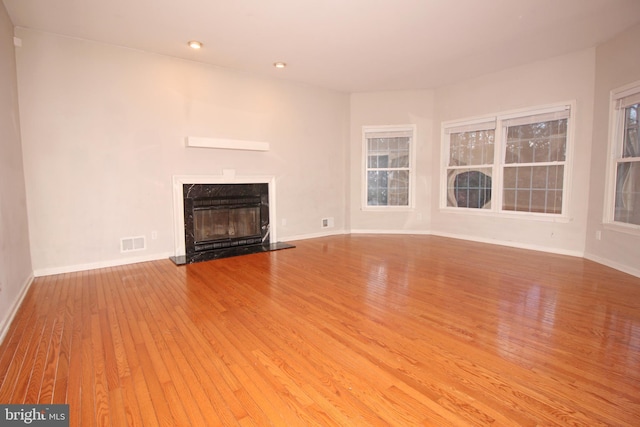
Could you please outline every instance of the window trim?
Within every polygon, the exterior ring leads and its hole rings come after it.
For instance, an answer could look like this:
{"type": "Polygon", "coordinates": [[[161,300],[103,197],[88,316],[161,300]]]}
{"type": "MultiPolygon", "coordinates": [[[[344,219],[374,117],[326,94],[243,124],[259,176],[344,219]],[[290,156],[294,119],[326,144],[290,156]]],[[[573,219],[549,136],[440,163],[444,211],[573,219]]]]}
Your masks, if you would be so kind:
{"type": "Polygon", "coordinates": [[[361,192],[361,210],[374,212],[411,211],[415,209],[415,182],[417,132],[417,126],[414,124],[406,124],[404,125],[372,125],[362,126],[362,171],[361,175],[362,179],[361,192]],[[408,205],[404,206],[398,206],[394,205],[390,206],[379,205],[373,206],[368,206],[368,193],[367,164],[368,152],[367,135],[375,133],[381,133],[384,132],[409,132],[413,135],[409,147],[409,162],[408,205]]]}
{"type": "Polygon", "coordinates": [[[448,213],[459,213],[483,216],[492,216],[554,222],[570,222],[571,181],[573,166],[574,135],[576,111],[576,104],[574,100],[478,116],[457,120],[444,121],[441,125],[441,137],[440,190],[439,205],[440,211],[448,213]],[[563,111],[568,111],[567,136],[563,178],[562,213],[558,214],[550,213],[504,210],[502,206],[503,198],[503,175],[505,167],[510,167],[505,161],[506,150],[505,131],[505,122],[531,116],[559,113],[563,111]],[[452,129],[471,129],[474,124],[480,124],[495,121],[494,150],[494,160],[493,164],[481,166],[491,168],[492,188],[491,208],[484,209],[447,206],[447,175],[450,150],[450,141],[448,135],[452,129]]]}
{"type": "Polygon", "coordinates": [[[487,169],[491,169],[492,189],[492,194],[494,194],[494,180],[497,178],[495,165],[500,156],[496,147],[495,142],[498,136],[498,129],[495,115],[491,116],[480,116],[466,120],[458,121],[443,122],[442,127],[441,143],[442,155],[441,183],[440,200],[440,208],[455,212],[470,212],[483,214],[492,213],[494,204],[492,196],[491,208],[483,209],[464,207],[452,207],[448,206],[448,172],[450,168],[449,164],[450,148],[450,139],[449,135],[453,133],[478,130],[494,130],[494,156],[493,163],[489,164],[475,165],[470,166],[471,168],[475,167],[487,169]]]}
{"type": "Polygon", "coordinates": [[[607,159],[605,183],[605,194],[603,210],[603,224],[606,228],[630,234],[640,235],[640,225],[633,224],[615,221],[615,193],[617,168],[618,160],[620,159],[619,154],[622,149],[624,128],[624,113],[620,113],[627,107],[619,108],[618,104],[625,98],[629,97],[640,98],[640,80],[639,80],[610,91],[608,138],[607,159]]]}

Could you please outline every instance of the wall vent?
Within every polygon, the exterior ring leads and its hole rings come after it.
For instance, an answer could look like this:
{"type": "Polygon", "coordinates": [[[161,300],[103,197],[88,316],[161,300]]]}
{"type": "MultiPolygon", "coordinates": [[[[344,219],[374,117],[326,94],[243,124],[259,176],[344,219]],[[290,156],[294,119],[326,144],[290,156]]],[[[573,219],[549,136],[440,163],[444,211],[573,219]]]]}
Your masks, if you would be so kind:
{"type": "Polygon", "coordinates": [[[322,228],[330,228],[334,227],[334,219],[333,217],[329,217],[327,218],[323,218],[321,224],[322,228]]]}
{"type": "Polygon", "coordinates": [[[146,249],[146,240],[145,236],[138,236],[134,237],[129,237],[121,238],[121,252],[140,251],[146,249]]]}

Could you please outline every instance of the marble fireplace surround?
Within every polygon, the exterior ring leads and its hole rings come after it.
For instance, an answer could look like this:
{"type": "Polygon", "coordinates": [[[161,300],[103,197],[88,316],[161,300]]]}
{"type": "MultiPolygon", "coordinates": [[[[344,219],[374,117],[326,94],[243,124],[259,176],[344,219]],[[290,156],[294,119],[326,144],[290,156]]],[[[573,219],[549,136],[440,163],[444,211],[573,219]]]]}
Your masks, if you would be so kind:
{"type": "Polygon", "coordinates": [[[277,241],[275,205],[276,201],[275,176],[235,176],[235,170],[223,170],[223,175],[173,175],[173,191],[175,247],[175,256],[170,258],[178,265],[232,256],[290,248],[294,246],[277,241]],[[215,185],[220,184],[268,184],[269,220],[268,244],[213,251],[195,257],[188,255],[186,250],[184,202],[183,186],[193,184],[215,185]]]}

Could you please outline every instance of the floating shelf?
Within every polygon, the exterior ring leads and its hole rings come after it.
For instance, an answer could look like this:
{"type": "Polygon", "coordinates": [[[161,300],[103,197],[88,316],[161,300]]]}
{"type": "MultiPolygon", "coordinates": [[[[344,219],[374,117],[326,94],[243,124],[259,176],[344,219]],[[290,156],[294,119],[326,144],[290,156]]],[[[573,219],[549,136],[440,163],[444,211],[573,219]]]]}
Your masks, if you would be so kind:
{"type": "Polygon", "coordinates": [[[186,137],[186,147],[210,148],[242,150],[259,151],[269,151],[269,142],[228,139],[213,138],[197,137],[186,137]]]}

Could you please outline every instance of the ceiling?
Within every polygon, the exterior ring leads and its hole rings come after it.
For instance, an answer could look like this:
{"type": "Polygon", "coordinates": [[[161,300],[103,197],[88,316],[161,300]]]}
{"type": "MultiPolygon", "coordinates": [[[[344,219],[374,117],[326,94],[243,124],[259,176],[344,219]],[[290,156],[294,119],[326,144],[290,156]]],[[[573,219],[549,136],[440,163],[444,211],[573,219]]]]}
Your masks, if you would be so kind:
{"type": "Polygon", "coordinates": [[[346,92],[359,92],[433,88],[491,72],[597,45],[640,21],[640,0],[180,0],[3,0],[15,26],[97,41],[201,62],[249,73],[280,78],[346,92]],[[196,39],[205,45],[199,52],[188,48],[187,41],[196,39]],[[280,71],[272,66],[275,61],[284,61],[289,65],[280,71]]]}

